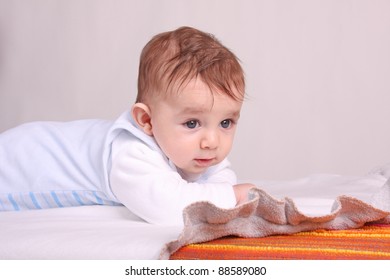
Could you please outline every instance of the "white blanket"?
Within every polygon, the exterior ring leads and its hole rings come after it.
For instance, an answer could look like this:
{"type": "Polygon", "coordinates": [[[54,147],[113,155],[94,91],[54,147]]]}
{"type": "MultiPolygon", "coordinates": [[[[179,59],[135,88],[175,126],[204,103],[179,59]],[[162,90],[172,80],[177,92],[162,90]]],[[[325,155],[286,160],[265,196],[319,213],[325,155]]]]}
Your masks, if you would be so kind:
{"type": "MultiPolygon", "coordinates": [[[[151,225],[139,219],[122,206],[82,206],[78,207],[12,212],[0,212],[0,259],[139,259],[157,259],[166,244],[178,238],[183,229],[179,227],[151,225]]],[[[323,215],[331,212],[331,207],[336,197],[343,194],[350,195],[365,201],[380,190],[387,179],[383,171],[368,176],[360,177],[351,177],[325,174],[309,176],[303,179],[280,182],[256,182],[262,188],[276,198],[291,197],[300,211],[305,214],[314,216],[323,215]]]]}
{"type": "Polygon", "coordinates": [[[79,207],[62,208],[16,212],[0,212],[1,231],[0,236],[0,259],[157,259],[163,245],[167,242],[176,238],[181,228],[156,226],[143,222],[129,212],[124,206],[83,206],[79,207]]]}

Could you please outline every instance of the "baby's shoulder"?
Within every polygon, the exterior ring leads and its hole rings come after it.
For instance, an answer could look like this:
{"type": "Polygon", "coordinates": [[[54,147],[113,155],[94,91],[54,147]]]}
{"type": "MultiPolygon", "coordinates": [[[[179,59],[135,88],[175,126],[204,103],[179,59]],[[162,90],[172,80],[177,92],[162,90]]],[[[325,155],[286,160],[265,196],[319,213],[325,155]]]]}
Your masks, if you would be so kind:
{"type": "Polygon", "coordinates": [[[112,144],[112,157],[115,158],[119,154],[126,154],[130,156],[139,155],[145,155],[156,153],[160,153],[160,151],[156,149],[154,145],[152,145],[146,141],[137,137],[133,134],[128,131],[122,131],[113,139],[112,144]]]}

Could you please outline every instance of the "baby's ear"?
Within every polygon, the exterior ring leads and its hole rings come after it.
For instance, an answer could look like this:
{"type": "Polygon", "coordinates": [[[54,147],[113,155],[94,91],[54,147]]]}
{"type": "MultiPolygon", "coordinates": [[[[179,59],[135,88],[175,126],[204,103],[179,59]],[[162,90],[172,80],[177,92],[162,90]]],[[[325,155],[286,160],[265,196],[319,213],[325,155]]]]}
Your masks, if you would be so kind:
{"type": "Polygon", "coordinates": [[[151,118],[150,109],[146,104],[142,103],[137,103],[133,105],[132,110],[132,114],[133,118],[137,124],[147,135],[152,136],[153,136],[152,129],[151,118]]]}

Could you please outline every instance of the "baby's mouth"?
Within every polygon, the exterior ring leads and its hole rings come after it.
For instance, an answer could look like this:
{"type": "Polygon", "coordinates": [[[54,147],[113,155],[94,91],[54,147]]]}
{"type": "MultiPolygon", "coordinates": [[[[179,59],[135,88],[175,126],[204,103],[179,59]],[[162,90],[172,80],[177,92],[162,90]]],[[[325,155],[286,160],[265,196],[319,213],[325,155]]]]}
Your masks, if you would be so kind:
{"type": "Polygon", "coordinates": [[[215,159],[216,158],[198,158],[196,159],[195,160],[195,161],[198,165],[202,167],[206,167],[211,166],[215,159]]]}

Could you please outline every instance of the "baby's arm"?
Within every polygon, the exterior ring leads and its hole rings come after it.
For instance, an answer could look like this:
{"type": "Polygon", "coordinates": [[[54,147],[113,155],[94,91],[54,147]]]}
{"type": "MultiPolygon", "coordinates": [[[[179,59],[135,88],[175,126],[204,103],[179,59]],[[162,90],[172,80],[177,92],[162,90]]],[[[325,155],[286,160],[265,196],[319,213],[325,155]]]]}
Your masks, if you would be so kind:
{"type": "Polygon", "coordinates": [[[163,156],[158,151],[154,151],[144,144],[137,141],[125,141],[118,147],[119,149],[113,155],[110,176],[110,183],[112,191],[119,201],[127,207],[132,212],[150,223],[161,224],[182,224],[182,212],[185,207],[190,204],[197,201],[209,201],[219,207],[230,208],[236,205],[236,197],[232,186],[235,184],[235,176],[231,176],[232,171],[229,169],[218,170],[210,175],[210,180],[200,183],[190,183],[185,180],[174,170],[170,167],[163,156]]]}

